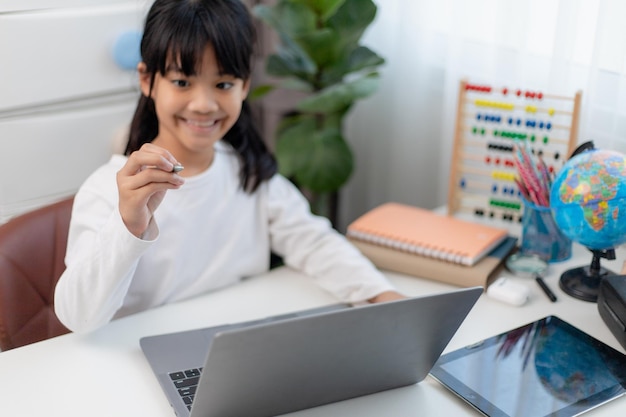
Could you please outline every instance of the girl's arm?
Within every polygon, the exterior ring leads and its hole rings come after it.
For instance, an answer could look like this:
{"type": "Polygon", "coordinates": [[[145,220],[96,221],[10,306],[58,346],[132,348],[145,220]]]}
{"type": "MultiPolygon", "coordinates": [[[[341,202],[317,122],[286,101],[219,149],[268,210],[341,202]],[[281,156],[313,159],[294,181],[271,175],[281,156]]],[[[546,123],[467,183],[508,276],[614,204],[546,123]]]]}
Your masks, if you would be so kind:
{"type": "Polygon", "coordinates": [[[91,176],[76,195],[71,220],[66,257],[66,270],[59,280],[55,293],[55,310],[60,320],[71,330],[78,332],[88,332],[110,321],[123,304],[140,257],[159,234],[152,215],[161,202],[167,190],[179,188],[185,181],[173,170],[178,161],[165,149],[148,143],[125,159],[122,166],[111,164],[106,165],[91,176]]]}
{"type": "Polygon", "coordinates": [[[88,186],[77,193],[73,208],[65,260],[66,269],[59,280],[55,292],[55,311],[61,322],[72,331],[82,333],[91,331],[109,322],[121,306],[130,285],[138,260],[150,245],[151,241],[137,238],[127,230],[117,209],[115,196],[103,195],[103,190],[90,190],[88,186]]]}
{"type": "Polygon", "coordinates": [[[320,286],[333,294],[339,299],[345,302],[359,302],[368,301],[372,302],[387,301],[403,297],[374,265],[365,257],[342,235],[332,228],[328,220],[311,214],[308,202],[290,182],[280,175],[275,175],[269,182],[270,237],[272,248],[277,254],[282,255],[286,264],[300,270],[313,277],[320,286]]]}

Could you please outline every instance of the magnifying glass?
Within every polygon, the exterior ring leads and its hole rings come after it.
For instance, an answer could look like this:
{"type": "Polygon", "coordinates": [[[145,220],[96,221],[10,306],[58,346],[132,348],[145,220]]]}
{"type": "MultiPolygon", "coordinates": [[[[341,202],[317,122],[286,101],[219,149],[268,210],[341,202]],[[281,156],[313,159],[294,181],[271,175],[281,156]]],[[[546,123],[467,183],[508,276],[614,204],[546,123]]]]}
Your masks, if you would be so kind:
{"type": "Polygon", "coordinates": [[[529,255],[517,253],[510,256],[506,261],[506,267],[514,274],[521,277],[533,278],[544,273],[548,267],[548,263],[536,255],[529,255]]]}
{"type": "Polygon", "coordinates": [[[506,266],[513,274],[523,277],[534,278],[537,283],[549,299],[553,302],[557,301],[557,297],[547,285],[541,276],[546,270],[548,266],[548,263],[536,255],[514,254],[506,260],[506,266]]]}

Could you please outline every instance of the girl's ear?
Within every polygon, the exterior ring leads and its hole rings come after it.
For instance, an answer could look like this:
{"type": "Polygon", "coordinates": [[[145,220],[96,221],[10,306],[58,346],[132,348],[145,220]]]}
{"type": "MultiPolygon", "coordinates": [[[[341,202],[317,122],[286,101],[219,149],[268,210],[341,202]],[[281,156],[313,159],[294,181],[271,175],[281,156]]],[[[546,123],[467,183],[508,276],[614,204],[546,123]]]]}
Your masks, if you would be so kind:
{"type": "Polygon", "coordinates": [[[243,87],[242,86],[243,97],[244,101],[247,97],[250,89],[251,82],[249,77],[248,79],[244,80],[243,87]]]}
{"type": "Polygon", "coordinates": [[[150,97],[150,93],[151,75],[147,71],[147,67],[144,62],[140,62],[137,66],[137,70],[139,75],[139,80],[140,88],[144,96],[150,97]]]}

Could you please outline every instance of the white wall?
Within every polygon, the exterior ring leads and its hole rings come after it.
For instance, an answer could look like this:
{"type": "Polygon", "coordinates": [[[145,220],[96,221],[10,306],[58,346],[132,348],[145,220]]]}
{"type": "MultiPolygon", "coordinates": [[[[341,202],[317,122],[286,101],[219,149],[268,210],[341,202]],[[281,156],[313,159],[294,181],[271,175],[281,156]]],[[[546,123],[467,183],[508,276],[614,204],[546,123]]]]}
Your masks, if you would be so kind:
{"type": "Polygon", "coordinates": [[[571,97],[580,89],[583,94],[578,143],[593,139],[597,147],[626,152],[626,27],[622,24],[626,11],[626,2],[619,0],[374,0],[378,7],[377,19],[365,34],[364,43],[387,59],[387,63],[382,69],[382,83],[376,95],[356,104],[348,120],[346,134],[356,153],[356,171],[342,194],[340,228],[375,205],[392,200],[431,208],[446,204],[450,160],[453,138],[459,81],[466,77],[470,82],[518,87],[571,97]]]}
{"type": "Polygon", "coordinates": [[[48,0],[0,1],[0,55],[4,57],[4,64],[0,66],[0,165],[5,173],[0,179],[0,223],[18,214],[73,194],[90,173],[109,159],[113,151],[113,141],[130,121],[138,95],[136,72],[121,69],[113,58],[113,48],[120,35],[126,32],[140,30],[145,12],[146,0],[48,0]]]}

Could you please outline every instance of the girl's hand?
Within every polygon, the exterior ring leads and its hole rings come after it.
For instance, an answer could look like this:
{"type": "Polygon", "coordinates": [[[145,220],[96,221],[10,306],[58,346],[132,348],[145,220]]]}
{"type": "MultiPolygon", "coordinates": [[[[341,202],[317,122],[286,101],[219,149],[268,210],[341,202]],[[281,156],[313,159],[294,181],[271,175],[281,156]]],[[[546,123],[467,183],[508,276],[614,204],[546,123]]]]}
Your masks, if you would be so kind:
{"type": "Polygon", "coordinates": [[[368,300],[368,302],[373,303],[378,303],[398,300],[405,299],[408,297],[404,295],[395,291],[386,291],[382,293],[381,293],[374,297],[368,300]]]}
{"type": "Polygon", "coordinates": [[[172,171],[177,162],[175,158],[166,150],[149,142],[130,155],[127,162],[116,175],[119,195],[119,208],[121,216],[128,230],[137,237],[141,237],[147,228],[154,212],[160,204],[168,189],[177,189],[184,183],[184,179],[172,171]]]}

